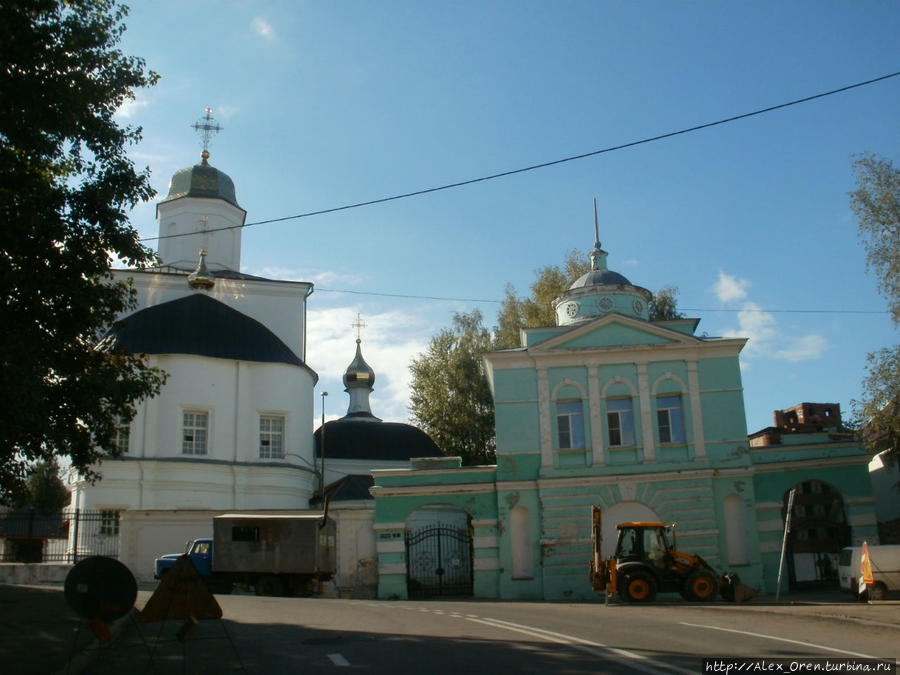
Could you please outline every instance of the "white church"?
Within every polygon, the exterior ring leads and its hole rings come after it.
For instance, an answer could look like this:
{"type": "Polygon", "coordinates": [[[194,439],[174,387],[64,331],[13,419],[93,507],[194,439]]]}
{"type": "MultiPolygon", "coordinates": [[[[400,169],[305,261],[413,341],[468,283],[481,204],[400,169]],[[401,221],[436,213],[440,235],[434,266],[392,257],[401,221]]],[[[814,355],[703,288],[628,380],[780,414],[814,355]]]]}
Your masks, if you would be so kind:
{"type": "MultiPolygon", "coordinates": [[[[144,270],[114,270],[116,280],[131,280],[137,293],[137,307],[118,322],[103,339],[102,348],[146,355],[146,361],[169,375],[159,395],[139,403],[133,421],[120,427],[116,440],[123,456],[104,460],[97,469],[103,479],[92,485],[73,472],[69,478],[73,508],[99,510],[105,518],[98,537],[118,537],[119,558],[142,581],[151,581],[155,556],[181,550],[187,540],[212,534],[212,516],[229,511],[297,511],[320,507],[320,472],[316,446],[322,434],[313,435],[315,371],[306,364],[306,303],[313,291],[312,283],[266,279],[240,272],[242,229],[247,214],[239,205],[231,178],[208,163],[209,153],[205,148],[200,163],[173,174],[167,195],[157,205],[160,265],[144,270]]],[[[350,589],[375,585],[374,503],[368,492],[373,468],[406,468],[409,457],[440,454],[426,434],[408,425],[381,422],[367,407],[375,375],[362,358],[358,338],[356,354],[343,378],[351,399],[347,417],[326,424],[327,483],[340,538],[338,584],[350,589]]],[[[79,550],[90,553],[92,542],[78,541],[79,550]]],[[[215,129],[208,112],[203,129],[215,129]]]]}

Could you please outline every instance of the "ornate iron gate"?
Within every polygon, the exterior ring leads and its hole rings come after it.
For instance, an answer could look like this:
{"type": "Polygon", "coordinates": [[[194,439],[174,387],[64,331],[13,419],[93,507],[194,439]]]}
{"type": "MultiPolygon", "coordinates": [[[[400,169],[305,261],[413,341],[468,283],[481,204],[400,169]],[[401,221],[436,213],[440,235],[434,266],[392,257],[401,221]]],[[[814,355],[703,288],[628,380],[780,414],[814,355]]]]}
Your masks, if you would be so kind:
{"type": "Polygon", "coordinates": [[[410,598],[419,598],[439,596],[461,596],[472,595],[473,589],[472,554],[472,540],[467,528],[457,528],[439,524],[434,524],[406,534],[408,582],[408,594],[410,598]]]}

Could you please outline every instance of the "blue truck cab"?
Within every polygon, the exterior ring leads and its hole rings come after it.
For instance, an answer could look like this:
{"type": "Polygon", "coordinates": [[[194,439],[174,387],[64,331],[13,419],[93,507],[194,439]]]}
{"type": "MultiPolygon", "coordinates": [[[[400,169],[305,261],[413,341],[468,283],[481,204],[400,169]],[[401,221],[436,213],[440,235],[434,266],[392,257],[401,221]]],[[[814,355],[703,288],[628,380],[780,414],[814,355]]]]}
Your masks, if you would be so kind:
{"type": "Polygon", "coordinates": [[[190,556],[196,570],[201,577],[208,578],[213,574],[212,566],[213,540],[209,538],[200,538],[188,543],[185,553],[178,553],[164,554],[155,560],[154,578],[161,579],[175,564],[178,559],[186,553],[190,556]]]}

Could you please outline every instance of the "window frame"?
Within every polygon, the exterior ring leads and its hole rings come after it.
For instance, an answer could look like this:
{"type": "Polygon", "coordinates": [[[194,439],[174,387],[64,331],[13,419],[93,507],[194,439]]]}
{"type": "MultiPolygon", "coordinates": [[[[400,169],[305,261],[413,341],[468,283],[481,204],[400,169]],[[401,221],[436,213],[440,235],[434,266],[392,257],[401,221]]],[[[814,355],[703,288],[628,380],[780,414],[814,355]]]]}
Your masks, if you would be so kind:
{"type": "Polygon", "coordinates": [[[606,402],[607,430],[607,439],[609,448],[622,448],[635,447],[637,443],[636,431],[635,427],[634,404],[633,396],[618,396],[616,397],[607,397],[606,402]],[[615,401],[627,401],[629,405],[628,409],[621,409],[611,408],[610,404],[615,401]],[[623,423],[623,419],[627,419],[630,423],[630,438],[626,438],[622,431],[627,427],[623,423]],[[618,442],[614,442],[613,433],[618,434],[618,442]],[[615,426],[611,423],[614,417],[618,423],[615,426]],[[630,443],[623,442],[630,439],[630,443]]]}
{"type": "Polygon", "coordinates": [[[114,537],[119,535],[120,529],[121,509],[107,508],[99,508],[100,516],[98,534],[102,536],[107,536],[114,537]]]}
{"type": "Polygon", "coordinates": [[[583,399],[557,399],[556,404],[556,437],[558,449],[563,450],[584,450],[587,446],[584,419],[584,404],[583,399]],[[564,410],[567,406],[576,404],[578,405],[578,410],[564,410]],[[567,437],[565,445],[563,439],[564,433],[567,437]],[[581,445],[576,445],[580,441],[581,445]]]}
{"type": "Polygon", "coordinates": [[[209,433],[211,425],[211,416],[209,410],[193,409],[184,409],[182,412],[182,441],[181,454],[186,456],[201,457],[209,455],[209,433]],[[201,427],[194,424],[188,424],[188,416],[192,416],[195,420],[201,417],[205,420],[205,424],[201,427]],[[202,431],[203,440],[202,445],[202,451],[198,451],[198,443],[195,437],[202,431]],[[191,441],[185,439],[191,429],[191,441]],[[187,443],[191,443],[189,451],[187,443]]]}
{"type": "Polygon", "coordinates": [[[128,454],[130,450],[131,424],[131,421],[125,422],[122,417],[117,418],[114,440],[113,444],[116,450],[120,452],[120,454],[128,454]],[[124,445],[122,442],[124,436],[124,445]]]}
{"type": "Polygon", "coordinates": [[[286,456],[286,452],[285,448],[286,444],[286,416],[282,414],[272,413],[260,413],[259,418],[258,455],[260,459],[273,460],[283,460],[286,456]],[[280,430],[264,429],[263,428],[265,422],[271,423],[276,422],[280,424],[280,430]],[[273,453],[273,445],[272,441],[277,438],[278,442],[277,444],[280,448],[280,453],[273,453]]]}
{"type": "Polygon", "coordinates": [[[683,444],[687,442],[687,435],[685,426],[684,403],[682,393],[657,394],[656,401],[656,420],[657,432],[660,444],[683,444]],[[669,405],[661,406],[662,399],[677,399],[678,406],[669,405]],[[678,419],[673,418],[673,411],[678,411],[678,419]],[[668,438],[664,439],[663,429],[667,432],[668,438]],[[675,431],[680,431],[680,437],[676,434],[675,431]],[[665,419],[665,425],[663,421],[663,415],[665,419]]]}

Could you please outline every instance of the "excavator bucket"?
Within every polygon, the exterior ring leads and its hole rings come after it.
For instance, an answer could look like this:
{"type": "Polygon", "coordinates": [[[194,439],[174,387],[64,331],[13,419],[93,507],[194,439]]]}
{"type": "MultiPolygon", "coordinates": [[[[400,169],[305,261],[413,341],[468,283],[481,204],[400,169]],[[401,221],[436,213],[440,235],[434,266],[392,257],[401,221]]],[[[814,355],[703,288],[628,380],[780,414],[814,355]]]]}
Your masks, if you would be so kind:
{"type": "Polygon", "coordinates": [[[736,602],[745,602],[756,596],[760,591],[742,583],[739,576],[734,573],[727,573],[720,578],[719,585],[719,591],[721,596],[726,600],[736,602]]]}

